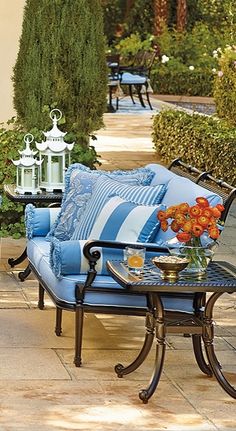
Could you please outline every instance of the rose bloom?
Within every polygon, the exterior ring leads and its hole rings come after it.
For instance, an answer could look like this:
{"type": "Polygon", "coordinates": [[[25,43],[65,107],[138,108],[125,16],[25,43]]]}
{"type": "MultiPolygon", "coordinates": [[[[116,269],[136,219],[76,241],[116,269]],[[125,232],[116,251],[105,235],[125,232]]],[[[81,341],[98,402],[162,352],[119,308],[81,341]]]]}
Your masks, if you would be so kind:
{"type": "Polygon", "coordinates": [[[190,65],[189,68],[189,70],[193,71],[194,70],[194,66],[192,65],[190,65]]]}
{"type": "Polygon", "coordinates": [[[211,228],[208,230],[210,238],[215,239],[217,239],[219,237],[220,233],[219,229],[218,229],[216,225],[214,228],[211,228]]]}
{"type": "Polygon", "coordinates": [[[157,215],[158,220],[161,221],[165,220],[167,218],[166,213],[164,210],[160,210],[157,215]]]}
{"type": "Polygon", "coordinates": [[[161,220],[161,228],[165,233],[168,229],[168,224],[167,220],[163,220],[162,222],[161,220]]]}
{"type": "Polygon", "coordinates": [[[197,197],[196,200],[197,204],[201,207],[205,208],[209,207],[209,203],[207,199],[203,197],[197,197]]]}
{"type": "Polygon", "coordinates": [[[221,71],[218,71],[218,77],[222,77],[223,75],[223,71],[219,70],[221,71]]]}
{"type": "Polygon", "coordinates": [[[187,232],[181,232],[177,234],[176,237],[178,240],[178,241],[182,242],[186,242],[190,240],[191,238],[191,234],[187,232]]]}

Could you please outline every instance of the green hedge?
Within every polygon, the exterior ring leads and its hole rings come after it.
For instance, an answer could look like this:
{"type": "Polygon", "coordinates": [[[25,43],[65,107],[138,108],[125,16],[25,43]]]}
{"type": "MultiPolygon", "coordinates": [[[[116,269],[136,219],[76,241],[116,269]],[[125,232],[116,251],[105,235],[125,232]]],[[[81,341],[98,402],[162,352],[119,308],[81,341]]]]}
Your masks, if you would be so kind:
{"type": "Polygon", "coordinates": [[[159,94],[183,95],[190,96],[212,96],[213,92],[213,85],[214,77],[212,73],[213,72],[196,70],[194,72],[187,69],[179,71],[178,68],[175,72],[172,67],[172,69],[164,68],[161,66],[152,71],[151,76],[151,83],[154,93],[159,94]]]}
{"type": "Polygon", "coordinates": [[[217,75],[215,79],[214,86],[214,96],[216,107],[217,115],[221,118],[226,118],[232,125],[236,126],[236,47],[228,46],[222,53],[220,52],[219,62],[220,70],[217,75]]]}
{"type": "Polygon", "coordinates": [[[155,116],[154,118],[152,135],[155,148],[162,161],[167,164],[177,157],[181,158],[187,163],[189,163],[203,170],[212,170],[215,177],[221,178],[230,183],[236,185],[236,129],[225,122],[215,117],[206,116],[195,113],[191,115],[182,111],[174,110],[165,110],[155,116]]]}

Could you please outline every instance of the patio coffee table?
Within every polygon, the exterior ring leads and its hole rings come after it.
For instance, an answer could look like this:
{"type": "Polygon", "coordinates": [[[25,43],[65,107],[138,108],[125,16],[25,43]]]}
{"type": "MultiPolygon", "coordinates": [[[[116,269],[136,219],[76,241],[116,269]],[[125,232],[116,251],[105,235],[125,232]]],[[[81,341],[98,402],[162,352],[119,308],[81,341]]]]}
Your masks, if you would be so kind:
{"type": "Polygon", "coordinates": [[[236,390],[227,379],[224,374],[215,353],[214,346],[213,309],[217,299],[221,297],[226,292],[230,294],[236,291],[236,268],[232,265],[225,262],[211,262],[208,268],[206,277],[200,279],[187,276],[181,273],[178,281],[165,281],[161,278],[159,270],[151,263],[145,263],[143,274],[139,276],[131,274],[124,262],[116,261],[107,261],[107,267],[110,274],[122,287],[131,292],[147,294],[147,302],[149,305],[149,309],[146,315],[146,333],[144,343],[140,352],[135,360],[129,365],[125,367],[121,364],[117,364],[114,368],[119,378],[135,370],[143,363],[151,348],[155,334],[157,343],[156,346],[156,355],[153,373],[151,379],[147,388],[140,391],[139,396],[143,403],[147,403],[149,399],[154,393],[160,379],[164,362],[165,350],[165,337],[167,332],[174,332],[187,333],[187,326],[190,334],[200,334],[204,343],[207,357],[209,364],[202,363],[201,370],[210,376],[214,375],[221,386],[231,397],[236,398],[236,390]],[[174,318],[171,322],[169,316],[171,313],[164,310],[160,294],[165,294],[169,292],[190,292],[202,295],[206,293],[211,293],[203,310],[198,313],[188,315],[182,312],[178,313],[174,313],[174,318]]]}

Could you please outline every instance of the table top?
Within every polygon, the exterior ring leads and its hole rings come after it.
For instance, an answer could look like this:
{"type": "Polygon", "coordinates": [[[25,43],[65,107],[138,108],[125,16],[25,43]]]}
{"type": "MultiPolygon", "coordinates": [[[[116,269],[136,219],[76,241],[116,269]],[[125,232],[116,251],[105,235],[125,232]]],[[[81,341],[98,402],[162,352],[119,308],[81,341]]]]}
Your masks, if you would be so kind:
{"type": "Polygon", "coordinates": [[[211,262],[207,269],[207,274],[203,277],[199,278],[181,273],[177,281],[167,281],[162,279],[160,271],[152,262],[145,262],[144,270],[142,275],[138,276],[130,273],[125,262],[107,260],[107,266],[108,270],[114,279],[122,286],[136,292],[185,292],[226,292],[231,293],[236,292],[236,267],[226,262],[214,261],[216,262],[211,262]]]}
{"type": "Polygon", "coordinates": [[[48,192],[42,191],[41,193],[37,194],[20,194],[15,191],[16,185],[10,184],[5,184],[4,187],[4,191],[7,197],[14,202],[24,203],[28,204],[29,203],[35,203],[39,202],[44,203],[48,203],[61,202],[63,196],[62,192],[48,192]]]}

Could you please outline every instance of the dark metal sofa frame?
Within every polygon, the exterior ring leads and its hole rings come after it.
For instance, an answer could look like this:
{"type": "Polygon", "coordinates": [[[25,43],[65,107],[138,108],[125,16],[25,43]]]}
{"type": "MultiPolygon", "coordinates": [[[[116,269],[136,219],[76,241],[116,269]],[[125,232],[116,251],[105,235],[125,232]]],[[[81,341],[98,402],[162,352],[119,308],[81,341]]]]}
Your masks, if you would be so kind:
{"type": "MultiPolygon", "coordinates": [[[[76,284],[75,289],[75,295],[76,303],[69,303],[57,300],[50,288],[44,281],[35,267],[30,264],[31,268],[35,274],[39,282],[39,298],[38,305],[39,309],[44,309],[44,294],[46,290],[56,306],[56,321],[55,332],[58,337],[62,332],[62,310],[75,311],[75,353],[74,362],[76,366],[81,366],[81,355],[83,332],[84,313],[90,312],[93,313],[124,315],[144,316],[148,310],[133,308],[110,306],[97,306],[84,303],[85,290],[97,290],[92,286],[96,276],[96,264],[100,256],[100,252],[95,247],[105,247],[110,248],[123,249],[128,244],[110,241],[88,241],[85,245],[84,250],[84,254],[88,260],[90,267],[84,284],[76,284]]],[[[192,296],[194,307],[194,313],[189,315],[183,312],[179,312],[167,311],[167,318],[170,323],[167,328],[167,332],[187,334],[191,334],[192,337],[193,349],[197,363],[202,372],[208,375],[213,374],[205,360],[202,347],[201,326],[202,308],[206,302],[205,293],[193,293],[192,296]]],[[[203,172],[194,167],[183,162],[179,159],[176,159],[170,164],[169,169],[177,174],[187,178],[211,191],[217,193],[222,197],[225,208],[221,220],[225,222],[231,205],[236,196],[236,188],[235,188],[223,181],[213,177],[210,172],[203,172]]],[[[147,246],[147,251],[162,252],[168,253],[168,249],[152,245],[154,246],[147,246]]],[[[107,288],[102,288],[102,294],[114,293],[114,290],[107,288]]],[[[180,294],[171,293],[164,296],[179,297],[180,294]]],[[[128,292],[122,288],[118,291],[121,295],[128,292]]],[[[187,297],[185,293],[183,300],[187,297]]]]}

